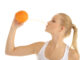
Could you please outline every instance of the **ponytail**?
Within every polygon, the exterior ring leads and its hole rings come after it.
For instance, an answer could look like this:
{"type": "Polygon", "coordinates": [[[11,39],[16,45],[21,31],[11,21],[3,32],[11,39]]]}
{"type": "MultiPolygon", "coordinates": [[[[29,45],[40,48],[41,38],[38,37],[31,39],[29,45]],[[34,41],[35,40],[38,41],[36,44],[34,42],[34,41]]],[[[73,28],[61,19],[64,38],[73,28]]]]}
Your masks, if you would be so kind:
{"type": "Polygon", "coordinates": [[[72,23],[72,27],[74,31],[73,36],[73,38],[72,45],[71,45],[76,51],[78,54],[77,43],[77,29],[75,25],[73,24],[72,23]]]}

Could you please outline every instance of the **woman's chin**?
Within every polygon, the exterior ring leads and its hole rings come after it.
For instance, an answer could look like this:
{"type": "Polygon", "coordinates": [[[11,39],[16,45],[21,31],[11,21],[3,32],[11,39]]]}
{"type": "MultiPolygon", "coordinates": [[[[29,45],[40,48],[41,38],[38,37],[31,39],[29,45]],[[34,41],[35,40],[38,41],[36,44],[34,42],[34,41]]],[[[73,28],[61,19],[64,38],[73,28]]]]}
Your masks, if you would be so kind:
{"type": "Polygon", "coordinates": [[[48,32],[47,28],[46,30],[45,28],[45,32],[48,32]]]}
{"type": "Polygon", "coordinates": [[[47,29],[44,30],[47,32],[47,29]]]}

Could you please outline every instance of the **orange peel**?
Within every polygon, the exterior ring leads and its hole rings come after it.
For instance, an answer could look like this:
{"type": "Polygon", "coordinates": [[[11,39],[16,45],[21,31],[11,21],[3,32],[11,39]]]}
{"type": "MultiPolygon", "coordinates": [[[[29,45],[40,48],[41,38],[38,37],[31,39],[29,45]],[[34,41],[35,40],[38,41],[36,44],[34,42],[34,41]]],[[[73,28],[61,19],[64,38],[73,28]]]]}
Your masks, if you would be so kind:
{"type": "Polygon", "coordinates": [[[23,11],[20,11],[15,14],[15,19],[18,21],[16,22],[22,23],[26,22],[28,19],[28,13],[27,12],[22,10],[23,11]]]}

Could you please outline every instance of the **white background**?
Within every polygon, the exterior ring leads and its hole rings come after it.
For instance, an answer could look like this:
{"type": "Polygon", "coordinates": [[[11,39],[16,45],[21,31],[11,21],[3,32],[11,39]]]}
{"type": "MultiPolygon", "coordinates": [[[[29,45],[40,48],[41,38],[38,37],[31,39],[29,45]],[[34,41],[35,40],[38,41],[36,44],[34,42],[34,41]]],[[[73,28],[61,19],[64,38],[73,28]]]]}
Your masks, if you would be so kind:
{"type": "MultiPolygon", "coordinates": [[[[24,23],[24,25],[19,28],[16,33],[15,40],[15,46],[22,46],[34,43],[34,42],[43,41],[45,42],[51,39],[51,35],[49,33],[45,32],[45,30],[47,22],[51,20],[52,16],[53,16],[57,13],[62,13],[60,12],[68,14],[71,18],[73,23],[77,26],[78,30],[78,40],[77,38],[78,45],[78,49],[80,53],[80,46],[79,48],[80,42],[80,36],[79,38],[80,32],[80,22],[79,24],[80,16],[80,1],[78,0],[0,0],[0,60],[2,59],[3,60],[19,60],[17,59],[22,60],[22,59],[25,60],[37,60],[37,56],[35,54],[26,56],[18,57],[20,56],[11,56],[5,55],[5,48],[6,42],[10,28],[15,14],[17,11],[24,10],[27,12],[28,12],[29,16],[29,17],[28,21],[24,23]],[[43,22],[45,23],[42,23],[43,22]]],[[[66,44],[70,45],[72,40],[73,30],[71,34],[67,39],[65,39],[66,44]]]]}

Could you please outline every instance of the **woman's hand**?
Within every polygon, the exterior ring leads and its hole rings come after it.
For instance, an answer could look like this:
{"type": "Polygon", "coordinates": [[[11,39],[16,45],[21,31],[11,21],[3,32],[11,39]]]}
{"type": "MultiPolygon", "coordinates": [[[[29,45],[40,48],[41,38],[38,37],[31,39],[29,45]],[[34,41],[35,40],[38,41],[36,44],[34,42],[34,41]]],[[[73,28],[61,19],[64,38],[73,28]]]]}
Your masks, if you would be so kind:
{"type": "Polygon", "coordinates": [[[24,24],[25,23],[20,23],[14,18],[13,22],[12,23],[12,27],[16,29],[24,24]]]}

